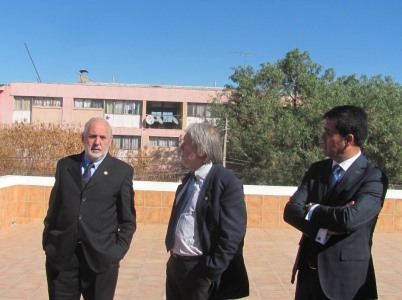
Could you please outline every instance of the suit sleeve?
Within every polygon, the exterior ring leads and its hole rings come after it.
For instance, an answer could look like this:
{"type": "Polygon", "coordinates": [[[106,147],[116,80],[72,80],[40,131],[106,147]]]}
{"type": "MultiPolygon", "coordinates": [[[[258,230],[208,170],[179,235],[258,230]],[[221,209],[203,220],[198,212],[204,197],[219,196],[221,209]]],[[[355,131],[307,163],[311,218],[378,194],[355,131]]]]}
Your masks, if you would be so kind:
{"type": "Polygon", "coordinates": [[[136,213],[134,203],[133,176],[133,168],[129,167],[124,178],[121,186],[119,199],[117,205],[118,227],[118,241],[119,243],[125,251],[128,251],[133,235],[136,229],[136,213]]]}
{"type": "Polygon", "coordinates": [[[314,179],[313,174],[315,173],[314,169],[315,167],[313,164],[304,176],[300,185],[295,193],[291,197],[289,201],[286,205],[284,211],[284,221],[296,228],[305,234],[310,237],[315,237],[319,229],[319,227],[313,223],[305,219],[307,212],[305,205],[310,202],[317,203],[319,199],[313,199],[311,193],[311,185],[313,185],[314,179]]]}
{"type": "Polygon", "coordinates": [[[310,221],[311,223],[323,228],[326,228],[332,231],[343,233],[354,231],[365,224],[370,221],[378,215],[382,207],[388,185],[388,181],[385,175],[377,167],[371,166],[366,172],[366,176],[354,187],[356,191],[353,195],[349,195],[344,199],[341,198],[343,194],[340,194],[340,199],[336,202],[342,204],[338,206],[329,206],[321,205],[315,208],[310,221]],[[355,205],[351,206],[346,205],[352,200],[355,201],[355,205]]]}
{"type": "Polygon", "coordinates": [[[230,263],[242,248],[247,225],[247,216],[242,183],[233,174],[229,173],[232,176],[224,175],[215,188],[216,193],[221,193],[217,196],[220,206],[218,229],[217,227],[212,234],[216,237],[215,245],[207,257],[207,267],[206,276],[214,280],[220,276],[228,267],[230,263]]]}
{"type": "Polygon", "coordinates": [[[44,220],[44,227],[42,239],[42,246],[44,250],[46,244],[47,244],[49,232],[52,227],[54,223],[54,218],[56,218],[57,208],[58,204],[56,200],[60,198],[59,180],[60,176],[60,171],[61,167],[60,164],[60,160],[57,164],[56,168],[55,177],[55,182],[50,194],[48,208],[47,213],[44,220]]]}

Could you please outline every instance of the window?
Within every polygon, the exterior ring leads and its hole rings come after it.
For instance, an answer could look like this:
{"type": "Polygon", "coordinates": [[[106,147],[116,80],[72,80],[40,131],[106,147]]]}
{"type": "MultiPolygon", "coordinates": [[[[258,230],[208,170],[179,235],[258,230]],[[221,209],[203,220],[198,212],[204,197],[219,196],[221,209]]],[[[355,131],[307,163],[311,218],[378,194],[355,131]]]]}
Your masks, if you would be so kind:
{"type": "Polygon", "coordinates": [[[164,123],[169,123],[173,122],[173,113],[171,112],[151,112],[152,116],[157,117],[161,117],[164,123]]]}
{"type": "Polygon", "coordinates": [[[140,141],[141,141],[140,137],[136,136],[120,136],[116,135],[118,136],[113,136],[113,143],[119,148],[125,150],[136,150],[140,149],[140,141]]]}
{"type": "Polygon", "coordinates": [[[209,106],[207,104],[199,103],[188,103],[188,111],[187,116],[190,117],[202,117],[207,118],[211,117],[211,114],[209,106]]]}
{"type": "Polygon", "coordinates": [[[48,97],[25,97],[19,96],[14,98],[14,110],[20,110],[29,111],[31,110],[31,104],[33,105],[32,106],[51,107],[62,107],[62,98],[48,97]]]}
{"type": "Polygon", "coordinates": [[[150,146],[169,147],[178,147],[179,145],[179,138],[175,137],[151,137],[150,136],[149,141],[150,146]]]}
{"type": "Polygon", "coordinates": [[[31,109],[31,98],[17,97],[15,97],[14,100],[14,110],[21,111],[30,111],[31,109]]]}
{"type": "Polygon", "coordinates": [[[62,107],[62,98],[44,97],[34,97],[32,98],[33,102],[32,104],[33,106],[52,107],[62,107]]]}
{"type": "Polygon", "coordinates": [[[148,101],[147,106],[146,115],[151,115],[157,120],[152,124],[146,124],[147,128],[156,128],[173,129],[180,128],[180,122],[181,118],[180,114],[182,105],[182,103],[172,102],[148,101]]]}
{"type": "Polygon", "coordinates": [[[114,114],[133,115],[140,115],[141,113],[141,102],[137,101],[123,100],[106,100],[106,102],[105,113],[110,114],[114,114]]]}
{"type": "Polygon", "coordinates": [[[104,104],[104,100],[96,99],[82,99],[76,98],[78,99],[74,99],[74,107],[79,108],[103,108],[104,104]]]}

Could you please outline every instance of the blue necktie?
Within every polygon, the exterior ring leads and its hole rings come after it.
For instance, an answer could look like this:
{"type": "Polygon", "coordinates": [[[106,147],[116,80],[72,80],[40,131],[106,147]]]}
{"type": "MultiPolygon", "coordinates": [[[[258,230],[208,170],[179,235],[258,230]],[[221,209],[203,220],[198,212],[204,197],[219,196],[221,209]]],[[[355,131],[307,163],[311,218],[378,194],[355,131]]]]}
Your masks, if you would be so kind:
{"type": "Polygon", "coordinates": [[[83,185],[85,186],[87,184],[91,177],[91,170],[94,166],[94,162],[93,164],[92,162],[88,164],[87,167],[84,172],[82,176],[83,185]]]}
{"type": "Polygon", "coordinates": [[[334,189],[333,188],[337,183],[340,179],[341,177],[341,173],[342,169],[340,165],[338,164],[337,164],[333,166],[332,171],[332,172],[329,177],[329,186],[328,184],[329,190],[330,190],[334,189]]]}

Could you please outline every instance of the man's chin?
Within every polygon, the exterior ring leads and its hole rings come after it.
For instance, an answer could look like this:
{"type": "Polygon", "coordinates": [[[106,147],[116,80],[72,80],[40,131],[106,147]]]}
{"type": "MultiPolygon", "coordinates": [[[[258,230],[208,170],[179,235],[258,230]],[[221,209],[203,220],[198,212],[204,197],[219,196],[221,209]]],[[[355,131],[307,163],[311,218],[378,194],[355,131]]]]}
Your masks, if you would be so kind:
{"type": "Polygon", "coordinates": [[[103,156],[103,153],[101,152],[90,152],[88,156],[90,157],[92,161],[96,161],[100,160],[103,156]]]}

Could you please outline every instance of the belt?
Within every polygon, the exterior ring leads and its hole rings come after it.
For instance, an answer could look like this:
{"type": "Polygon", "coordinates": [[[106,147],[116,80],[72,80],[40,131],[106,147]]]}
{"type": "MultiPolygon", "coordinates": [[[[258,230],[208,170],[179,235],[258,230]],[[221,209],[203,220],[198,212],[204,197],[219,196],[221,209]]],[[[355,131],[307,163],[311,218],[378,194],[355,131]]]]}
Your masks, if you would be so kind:
{"type": "Polygon", "coordinates": [[[202,259],[203,259],[204,256],[203,255],[195,256],[187,256],[179,255],[171,251],[170,252],[170,256],[176,260],[187,261],[198,261],[202,259]]]}

